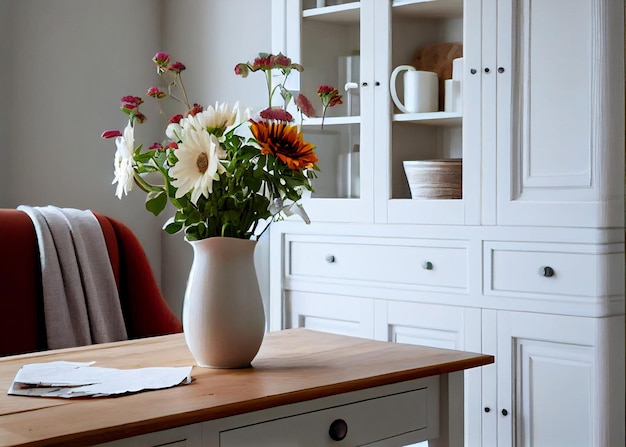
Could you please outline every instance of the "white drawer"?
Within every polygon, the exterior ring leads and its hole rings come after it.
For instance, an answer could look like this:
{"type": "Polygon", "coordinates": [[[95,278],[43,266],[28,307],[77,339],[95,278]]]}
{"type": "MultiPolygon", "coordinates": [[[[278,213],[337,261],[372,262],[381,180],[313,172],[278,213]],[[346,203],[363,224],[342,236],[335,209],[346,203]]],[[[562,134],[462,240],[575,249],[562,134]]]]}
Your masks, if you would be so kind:
{"type": "Polygon", "coordinates": [[[623,268],[623,254],[615,253],[597,253],[592,251],[594,247],[573,245],[553,244],[485,242],[485,267],[484,288],[487,295],[508,295],[556,300],[581,301],[589,301],[593,297],[601,299],[623,293],[623,287],[621,282],[612,281],[610,277],[617,278],[617,269],[623,268]]]}
{"type": "Polygon", "coordinates": [[[416,442],[425,438],[419,435],[427,436],[428,416],[428,388],[416,390],[305,413],[220,432],[220,447],[240,447],[244,446],[267,447],[296,446],[301,447],[360,446],[395,436],[413,433],[412,441],[416,442]],[[340,427],[342,424],[341,420],[347,430],[345,437],[339,442],[330,437],[331,424],[340,427]]]}
{"type": "Polygon", "coordinates": [[[385,283],[415,285],[462,289],[466,289],[468,281],[468,249],[465,241],[402,240],[404,241],[368,238],[357,238],[353,241],[346,242],[346,238],[331,239],[312,236],[297,236],[289,235],[286,241],[285,271],[288,276],[292,277],[355,281],[373,283],[385,283]]]}

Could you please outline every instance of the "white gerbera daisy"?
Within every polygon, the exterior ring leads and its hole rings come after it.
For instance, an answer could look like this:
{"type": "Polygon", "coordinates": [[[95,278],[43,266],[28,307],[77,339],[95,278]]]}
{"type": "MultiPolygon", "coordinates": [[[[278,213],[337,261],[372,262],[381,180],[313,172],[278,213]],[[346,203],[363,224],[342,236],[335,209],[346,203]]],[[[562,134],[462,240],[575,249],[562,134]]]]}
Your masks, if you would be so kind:
{"type": "Polygon", "coordinates": [[[133,171],[134,132],[134,130],[130,122],[129,122],[123,132],[123,135],[116,138],[116,143],[117,149],[114,160],[114,179],[112,184],[117,183],[116,191],[116,195],[120,200],[123,194],[127,194],[132,189],[134,180],[133,171]]]}
{"type": "Polygon", "coordinates": [[[220,146],[216,137],[203,130],[196,130],[196,128],[185,128],[183,140],[180,144],[176,154],[178,161],[169,171],[170,176],[174,179],[172,183],[177,189],[175,198],[179,198],[191,191],[191,201],[196,204],[201,194],[207,197],[213,191],[212,182],[219,178],[219,174],[224,173],[225,169],[220,160],[220,156],[224,156],[225,152],[220,146]]]}
{"type": "Polygon", "coordinates": [[[190,124],[197,129],[205,129],[213,133],[217,133],[221,135],[226,129],[234,125],[239,114],[239,107],[237,102],[232,109],[225,103],[220,104],[216,102],[215,107],[209,106],[206,110],[188,118],[190,124]]]}

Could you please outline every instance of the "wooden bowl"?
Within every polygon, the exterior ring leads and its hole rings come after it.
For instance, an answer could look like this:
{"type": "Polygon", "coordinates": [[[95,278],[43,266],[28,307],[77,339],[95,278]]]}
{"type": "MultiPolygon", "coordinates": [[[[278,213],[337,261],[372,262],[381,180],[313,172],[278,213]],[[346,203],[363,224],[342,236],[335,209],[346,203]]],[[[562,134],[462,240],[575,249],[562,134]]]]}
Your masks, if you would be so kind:
{"type": "Polygon", "coordinates": [[[434,160],[404,161],[403,164],[413,200],[414,199],[462,199],[462,159],[436,159],[434,160]]]}

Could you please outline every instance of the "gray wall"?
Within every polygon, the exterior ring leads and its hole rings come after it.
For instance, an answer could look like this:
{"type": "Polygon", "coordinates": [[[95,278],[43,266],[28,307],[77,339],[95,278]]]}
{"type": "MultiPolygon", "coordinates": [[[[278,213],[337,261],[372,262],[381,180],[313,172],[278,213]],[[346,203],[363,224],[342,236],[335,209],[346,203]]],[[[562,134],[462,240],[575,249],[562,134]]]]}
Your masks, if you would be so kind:
{"type": "MultiPolygon", "coordinates": [[[[218,100],[260,106],[264,96],[262,83],[255,85],[253,78],[243,80],[233,75],[233,65],[270,48],[270,29],[263,25],[270,22],[270,0],[0,0],[0,49],[5,59],[0,77],[4,91],[0,100],[0,207],[15,207],[21,204],[46,205],[92,209],[120,219],[132,228],[142,242],[171,307],[179,313],[192,252],[179,235],[169,236],[160,229],[167,216],[155,218],[144,209],[144,194],[135,189],[120,202],[114,195],[112,162],[116,144],[98,138],[103,130],[125,127],[125,117],[119,110],[119,97],[128,94],[142,95],[149,86],[160,82],[150,61],[155,51],[166,50],[187,65],[186,85],[193,100],[209,105],[218,100]]],[[[156,110],[146,107],[145,111],[152,119],[137,129],[136,138],[148,144],[163,139],[156,110]]],[[[261,261],[260,277],[265,275],[261,261]]]]}

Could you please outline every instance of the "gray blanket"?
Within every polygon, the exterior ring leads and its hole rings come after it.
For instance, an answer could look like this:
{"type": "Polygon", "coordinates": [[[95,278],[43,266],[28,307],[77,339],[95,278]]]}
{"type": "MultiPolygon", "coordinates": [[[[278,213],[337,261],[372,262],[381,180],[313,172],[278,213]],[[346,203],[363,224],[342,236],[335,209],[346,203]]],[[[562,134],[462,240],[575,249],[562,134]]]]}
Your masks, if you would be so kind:
{"type": "Polygon", "coordinates": [[[43,207],[18,206],[18,209],[28,214],[34,225],[38,241],[41,264],[45,320],[48,348],[55,349],[128,339],[121,309],[117,288],[104,237],[98,221],[91,211],[87,211],[49,206],[43,207]]]}

